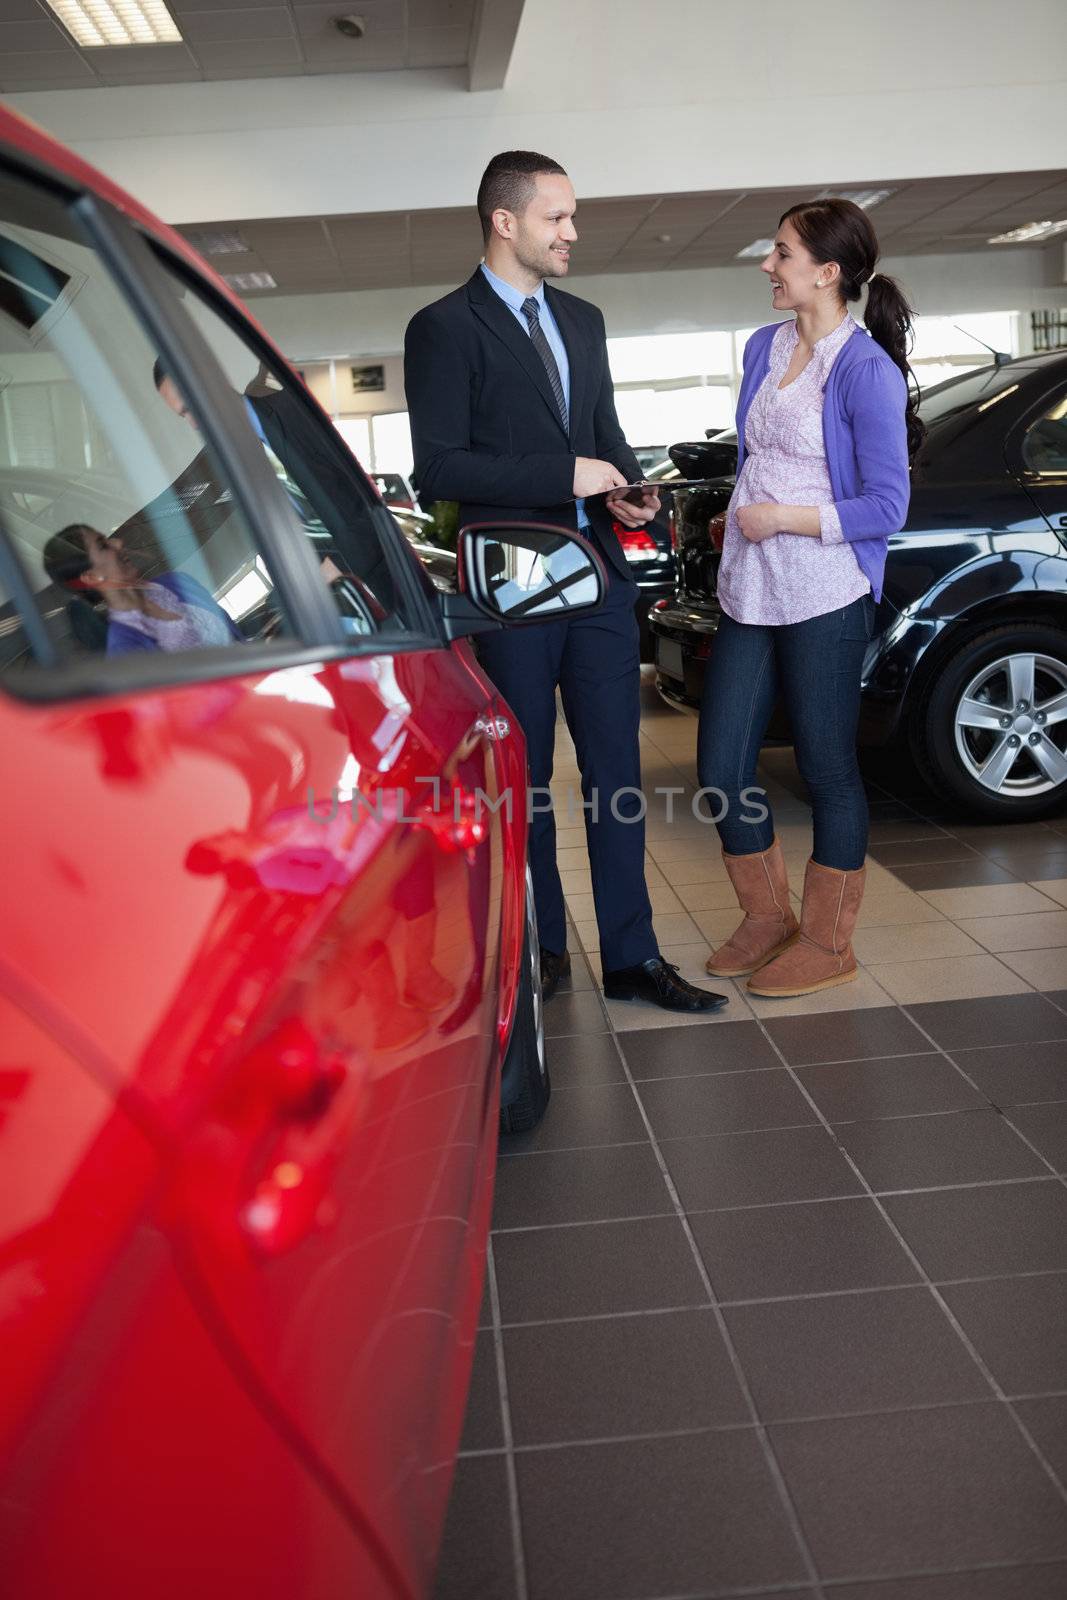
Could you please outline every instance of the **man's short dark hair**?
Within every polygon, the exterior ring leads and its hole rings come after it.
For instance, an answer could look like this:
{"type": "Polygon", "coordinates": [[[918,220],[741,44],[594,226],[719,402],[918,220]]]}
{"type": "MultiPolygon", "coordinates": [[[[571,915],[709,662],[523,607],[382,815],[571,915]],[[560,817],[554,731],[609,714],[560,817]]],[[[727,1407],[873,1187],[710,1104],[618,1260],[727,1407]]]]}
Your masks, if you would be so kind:
{"type": "Polygon", "coordinates": [[[538,174],[568,175],[559,163],[539,153],[528,151],[507,151],[493,157],[484,171],[478,190],[477,205],[484,241],[488,243],[492,230],[492,215],[496,210],[505,209],[518,216],[524,212],[535,192],[535,179],[538,174]]]}

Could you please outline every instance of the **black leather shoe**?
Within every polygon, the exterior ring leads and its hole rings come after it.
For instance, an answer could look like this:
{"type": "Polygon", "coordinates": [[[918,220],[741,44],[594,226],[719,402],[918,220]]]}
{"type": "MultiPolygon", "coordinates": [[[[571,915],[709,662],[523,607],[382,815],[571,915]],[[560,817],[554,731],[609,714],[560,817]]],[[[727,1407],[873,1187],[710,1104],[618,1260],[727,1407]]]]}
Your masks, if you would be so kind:
{"type": "Polygon", "coordinates": [[[557,954],[541,949],[540,954],[540,967],[543,1001],[550,999],[557,989],[560,979],[569,975],[571,971],[571,961],[568,951],[557,954]]]}
{"type": "Polygon", "coordinates": [[[610,999],[647,1001],[669,1010],[690,1012],[720,1009],[728,1003],[728,996],[698,987],[678,977],[678,968],[657,956],[639,965],[603,974],[605,996],[610,999]]]}

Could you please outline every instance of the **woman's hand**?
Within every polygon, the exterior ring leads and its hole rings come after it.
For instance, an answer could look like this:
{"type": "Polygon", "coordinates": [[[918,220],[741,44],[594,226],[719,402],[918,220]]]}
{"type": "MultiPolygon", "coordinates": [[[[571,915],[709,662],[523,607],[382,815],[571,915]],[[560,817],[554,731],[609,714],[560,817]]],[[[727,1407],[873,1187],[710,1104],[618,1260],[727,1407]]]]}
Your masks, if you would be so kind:
{"type": "Polygon", "coordinates": [[[781,530],[781,507],[774,502],[764,502],[741,507],[737,513],[738,526],[745,538],[752,542],[758,542],[777,535],[781,530]]]}

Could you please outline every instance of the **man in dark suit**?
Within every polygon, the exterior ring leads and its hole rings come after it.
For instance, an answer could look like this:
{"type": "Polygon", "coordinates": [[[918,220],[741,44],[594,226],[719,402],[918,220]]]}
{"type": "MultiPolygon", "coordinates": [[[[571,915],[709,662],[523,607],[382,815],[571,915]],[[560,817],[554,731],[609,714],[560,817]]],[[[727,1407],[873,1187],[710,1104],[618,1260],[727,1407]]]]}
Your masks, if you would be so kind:
{"type": "MultiPolygon", "coordinates": [[[[645,880],[639,753],[639,640],[635,613],[636,587],[612,524],[613,517],[635,527],[654,516],[659,498],[648,492],[638,504],[612,493],[643,476],[616,419],[602,313],[590,304],[545,286],[544,279],[565,277],[576,235],[574,190],[559,164],[532,152],[507,152],[491,161],[479,185],[478,208],[486,244],[484,261],[466,285],[416,314],[406,331],[405,379],[420,496],[460,502],[459,523],[509,520],[547,522],[579,530],[596,547],[609,574],[608,593],[598,613],[480,636],[479,658],[524,727],[533,788],[546,793],[552,775],[556,686],[577,749],[606,995],[613,998],[644,999],[676,1011],[717,1009],[726,999],[684,981],[659,955],[645,880]]],[[[556,862],[554,817],[544,808],[531,819],[530,852],[546,996],[569,970],[563,893],[556,862]]]]}

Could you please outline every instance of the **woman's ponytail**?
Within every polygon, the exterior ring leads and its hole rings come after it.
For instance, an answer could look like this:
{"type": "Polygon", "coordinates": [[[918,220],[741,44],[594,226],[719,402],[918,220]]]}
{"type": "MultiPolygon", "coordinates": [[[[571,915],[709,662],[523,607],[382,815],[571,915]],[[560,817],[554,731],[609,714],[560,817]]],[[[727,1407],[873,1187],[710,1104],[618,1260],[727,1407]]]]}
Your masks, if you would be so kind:
{"type": "Polygon", "coordinates": [[[914,457],[923,442],[926,431],[916,411],[920,393],[908,360],[914,313],[896,281],[882,273],[875,273],[868,281],[867,291],[868,295],[864,320],[872,337],[888,354],[900,370],[909,389],[905,414],[909,456],[914,457]]]}

